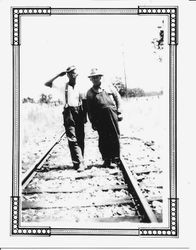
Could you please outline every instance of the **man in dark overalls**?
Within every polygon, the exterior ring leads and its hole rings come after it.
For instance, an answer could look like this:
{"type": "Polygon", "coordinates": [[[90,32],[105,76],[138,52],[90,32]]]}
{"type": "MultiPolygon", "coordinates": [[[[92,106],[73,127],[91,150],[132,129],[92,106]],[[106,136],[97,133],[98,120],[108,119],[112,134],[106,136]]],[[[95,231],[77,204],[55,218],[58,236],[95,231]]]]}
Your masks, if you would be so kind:
{"type": "Polygon", "coordinates": [[[59,74],[46,83],[45,85],[50,87],[54,87],[60,90],[64,94],[65,100],[65,104],[63,112],[63,116],[64,124],[65,129],[71,156],[74,168],[79,171],[83,171],[85,168],[83,156],[84,156],[84,124],[87,120],[86,119],[86,115],[87,111],[85,106],[86,106],[84,97],[78,88],[76,83],[76,79],[78,75],[75,66],[69,66],[66,71],[59,74]],[[63,86],[59,86],[58,83],[56,85],[54,80],[60,76],[64,76],[66,73],[69,81],[63,84],[63,86]]]}
{"type": "Polygon", "coordinates": [[[98,132],[99,138],[99,149],[101,154],[104,161],[103,166],[106,167],[110,167],[112,162],[118,163],[120,158],[120,146],[119,137],[120,133],[119,130],[118,121],[122,119],[121,115],[120,106],[120,102],[121,98],[118,92],[113,85],[109,86],[102,87],[102,83],[101,79],[103,75],[98,69],[92,69],[91,73],[89,77],[93,84],[92,88],[88,90],[87,95],[87,102],[89,119],[92,124],[92,128],[98,132]]]}

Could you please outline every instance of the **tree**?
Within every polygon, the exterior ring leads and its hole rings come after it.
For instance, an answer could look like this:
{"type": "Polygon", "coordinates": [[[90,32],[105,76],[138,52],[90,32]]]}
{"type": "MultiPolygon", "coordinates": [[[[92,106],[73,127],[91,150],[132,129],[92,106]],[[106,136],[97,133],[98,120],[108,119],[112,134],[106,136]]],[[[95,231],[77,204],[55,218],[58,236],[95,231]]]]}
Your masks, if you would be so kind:
{"type": "Polygon", "coordinates": [[[52,99],[52,95],[51,94],[47,95],[45,94],[41,94],[40,98],[38,102],[42,104],[43,103],[47,104],[51,103],[52,99]]]}
{"type": "Polygon", "coordinates": [[[27,97],[22,99],[22,103],[35,103],[34,99],[30,97],[27,97]]]}
{"type": "Polygon", "coordinates": [[[116,88],[121,96],[122,97],[138,97],[145,96],[145,91],[143,89],[139,88],[135,88],[129,89],[131,88],[126,88],[125,84],[123,82],[121,77],[116,76],[113,82],[112,83],[116,88]]]}

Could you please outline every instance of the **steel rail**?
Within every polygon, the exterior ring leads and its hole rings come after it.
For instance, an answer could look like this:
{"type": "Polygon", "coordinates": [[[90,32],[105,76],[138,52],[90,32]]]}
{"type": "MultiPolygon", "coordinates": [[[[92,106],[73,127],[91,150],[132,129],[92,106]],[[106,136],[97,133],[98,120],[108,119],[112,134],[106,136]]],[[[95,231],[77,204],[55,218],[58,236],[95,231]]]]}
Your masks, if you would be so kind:
{"type": "Polygon", "coordinates": [[[65,134],[65,131],[60,137],[57,141],[56,139],[55,141],[50,148],[41,158],[41,159],[38,160],[36,164],[31,167],[27,172],[22,180],[22,188],[24,191],[24,189],[29,183],[35,175],[36,174],[36,170],[40,169],[46,160],[49,156],[49,154],[52,150],[61,140],[65,134]]]}
{"type": "Polygon", "coordinates": [[[142,217],[142,222],[157,222],[157,219],[151,208],[138,185],[136,180],[131,172],[128,167],[128,166],[123,159],[120,159],[120,167],[123,173],[127,186],[128,184],[128,189],[135,199],[135,200],[139,201],[137,203],[137,208],[139,212],[142,217]]]}
{"type": "MultiPolygon", "coordinates": [[[[157,222],[157,221],[156,217],[147,201],[147,200],[144,196],[133,174],[124,160],[121,157],[119,166],[121,170],[128,188],[128,191],[132,194],[133,198],[135,201],[135,205],[138,212],[138,216],[141,218],[141,222],[145,222],[149,223],[153,222],[157,222]]],[[[65,134],[65,131],[60,137],[58,140],[55,140],[55,143],[53,143],[49,150],[42,156],[34,166],[29,169],[22,181],[22,189],[24,190],[25,188],[30,182],[36,174],[36,171],[40,169],[42,167],[46,160],[50,155],[50,153],[55,146],[59,143],[65,134]]]]}

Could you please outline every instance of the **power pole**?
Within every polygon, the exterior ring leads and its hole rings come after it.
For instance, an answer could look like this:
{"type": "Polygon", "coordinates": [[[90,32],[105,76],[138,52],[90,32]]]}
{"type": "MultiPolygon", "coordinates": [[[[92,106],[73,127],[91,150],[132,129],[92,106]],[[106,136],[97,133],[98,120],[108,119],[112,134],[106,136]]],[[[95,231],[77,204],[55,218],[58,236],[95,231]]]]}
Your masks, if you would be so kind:
{"type": "Polygon", "coordinates": [[[125,95],[127,99],[127,79],[126,72],[125,57],[124,50],[124,46],[122,43],[122,54],[123,68],[125,86],[125,95]]]}

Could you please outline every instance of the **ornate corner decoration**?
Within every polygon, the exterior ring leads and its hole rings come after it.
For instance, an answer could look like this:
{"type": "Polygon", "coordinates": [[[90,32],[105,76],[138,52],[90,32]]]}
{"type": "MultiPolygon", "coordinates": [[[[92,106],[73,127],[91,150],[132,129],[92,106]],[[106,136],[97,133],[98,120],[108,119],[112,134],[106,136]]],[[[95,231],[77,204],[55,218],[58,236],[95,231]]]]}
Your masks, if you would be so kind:
{"type": "Polygon", "coordinates": [[[49,227],[42,227],[44,228],[37,227],[39,228],[33,227],[21,227],[20,224],[20,197],[11,197],[11,215],[12,213],[11,222],[11,235],[16,236],[31,235],[31,236],[35,235],[46,236],[50,236],[51,234],[51,228],[49,227]]]}

